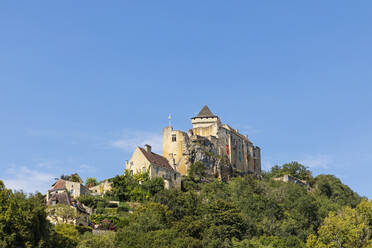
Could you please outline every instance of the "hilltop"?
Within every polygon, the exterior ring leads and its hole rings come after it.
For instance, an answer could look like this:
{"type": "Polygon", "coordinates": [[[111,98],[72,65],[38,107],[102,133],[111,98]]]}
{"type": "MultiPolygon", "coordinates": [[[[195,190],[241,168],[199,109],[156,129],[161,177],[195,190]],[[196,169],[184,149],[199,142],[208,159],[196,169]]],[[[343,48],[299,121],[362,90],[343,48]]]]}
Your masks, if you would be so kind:
{"type": "Polygon", "coordinates": [[[103,196],[86,196],[78,198],[80,202],[94,209],[95,214],[91,215],[91,220],[100,226],[101,234],[92,234],[88,228],[75,228],[68,224],[60,223],[53,227],[46,221],[45,208],[42,202],[43,198],[40,194],[27,196],[19,192],[13,193],[2,185],[0,193],[1,202],[0,215],[0,227],[1,247],[13,247],[17,244],[28,244],[32,248],[43,243],[42,247],[263,247],[309,247],[337,247],[332,245],[338,242],[344,247],[368,247],[370,239],[372,203],[357,194],[333,175],[320,175],[313,177],[311,172],[303,165],[294,162],[281,166],[275,166],[271,171],[262,173],[262,178],[254,175],[238,176],[226,182],[209,177],[203,164],[195,163],[190,167],[188,175],[183,177],[181,189],[164,189],[163,181],[150,179],[146,173],[132,175],[128,173],[111,179],[113,189],[103,196]],[[307,184],[299,184],[274,180],[287,174],[307,184]],[[113,199],[119,202],[113,204],[113,199]],[[343,235],[337,236],[340,231],[343,235]]]}

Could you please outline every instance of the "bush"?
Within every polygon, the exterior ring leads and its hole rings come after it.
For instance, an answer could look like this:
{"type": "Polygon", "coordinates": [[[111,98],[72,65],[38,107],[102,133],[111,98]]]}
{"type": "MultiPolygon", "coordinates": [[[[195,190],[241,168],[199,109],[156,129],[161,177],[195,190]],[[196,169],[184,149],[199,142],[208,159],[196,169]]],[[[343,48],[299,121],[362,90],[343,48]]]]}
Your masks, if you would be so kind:
{"type": "Polygon", "coordinates": [[[100,201],[100,202],[97,203],[97,209],[100,208],[105,208],[105,204],[106,206],[105,202],[100,201]]]}
{"type": "Polygon", "coordinates": [[[127,212],[131,209],[128,203],[126,202],[120,202],[118,208],[117,207],[117,212],[120,213],[127,212]]]}
{"type": "Polygon", "coordinates": [[[117,208],[118,206],[118,204],[113,202],[109,202],[106,206],[106,207],[111,208],[117,208]]]}
{"type": "Polygon", "coordinates": [[[129,210],[129,206],[119,206],[117,209],[117,211],[118,213],[123,212],[128,212],[129,210]]]}
{"type": "Polygon", "coordinates": [[[115,239],[115,232],[105,232],[104,234],[98,235],[92,235],[91,233],[87,233],[82,236],[82,239],[77,247],[78,248],[98,248],[96,247],[103,248],[116,248],[115,243],[114,245],[115,239]]]}
{"type": "Polygon", "coordinates": [[[81,235],[87,232],[92,232],[92,228],[88,226],[76,226],[76,228],[81,235]]]}

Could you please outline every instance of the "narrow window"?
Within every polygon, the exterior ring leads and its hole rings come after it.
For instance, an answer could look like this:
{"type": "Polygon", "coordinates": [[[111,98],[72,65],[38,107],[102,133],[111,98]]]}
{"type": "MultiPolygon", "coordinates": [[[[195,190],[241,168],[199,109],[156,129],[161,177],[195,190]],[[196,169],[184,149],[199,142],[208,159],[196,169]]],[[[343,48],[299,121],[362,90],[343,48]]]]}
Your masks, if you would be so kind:
{"type": "Polygon", "coordinates": [[[143,174],[146,173],[146,167],[144,167],[143,166],[142,171],[143,174]]]}
{"type": "Polygon", "coordinates": [[[174,176],[174,180],[177,180],[177,174],[175,172],[174,176]]]}
{"type": "Polygon", "coordinates": [[[172,134],[172,142],[176,142],[176,134],[172,134]]]}
{"type": "Polygon", "coordinates": [[[155,169],[156,173],[156,176],[158,176],[159,170],[159,168],[157,168],[155,169]]]}
{"type": "Polygon", "coordinates": [[[133,176],[133,170],[131,170],[130,173],[131,176],[133,176]]]}

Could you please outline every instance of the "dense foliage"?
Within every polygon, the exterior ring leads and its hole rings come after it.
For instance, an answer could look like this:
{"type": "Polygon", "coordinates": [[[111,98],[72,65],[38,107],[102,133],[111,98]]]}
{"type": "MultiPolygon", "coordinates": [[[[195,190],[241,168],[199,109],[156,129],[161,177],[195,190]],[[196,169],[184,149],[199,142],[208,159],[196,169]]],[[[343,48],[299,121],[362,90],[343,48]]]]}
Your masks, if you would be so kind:
{"type": "Polygon", "coordinates": [[[62,223],[52,227],[45,219],[45,209],[40,195],[32,195],[28,197],[21,193],[13,193],[2,185],[0,195],[0,247],[71,247],[88,248],[101,247],[105,248],[128,247],[174,247],[178,248],[209,247],[302,248],[344,247],[353,248],[362,248],[371,247],[372,231],[372,203],[359,196],[335,177],[330,175],[319,175],[314,178],[309,170],[301,164],[295,162],[276,167],[259,178],[253,175],[232,178],[229,182],[222,182],[212,178],[207,178],[203,165],[199,163],[193,165],[187,177],[184,176],[182,189],[164,190],[164,183],[161,178],[150,179],[147,173],[132,176],[128,173],[113,178],[112,190],[107,196],[80,196],[79,201],[96,210],[96,213],[90,216],[90,220],[101,233],[93,234],[88,230],[77,228],[66,223],[62,223]],[[272,180],[288,174],[307,182],[306,186],[272,180]],[[23,218],[10,217],[15,215],[23,218]]]}
{"type": "Polygon", "coordinates": [[[85,186],[89,188],[94,186],[98,185],[98,183],[97,179],[92,177],[88,177],[85,182],[85,186]]]}
{"type": "Polygon", "coordinates": [[[14,193],[10,190],[6,189],[2,181],[0,181],[0,247],[43,247],[49,237],[49,225],[46,219],[46,214],[45,209],[42,203],[44,198],[41,194],[31,195],[27,198],[22,192],[18,192],[14,193]]]}
{"type": "Polygon", "coordinates": [[[80,176],[76,173],[70,175],[66,175],[62,174],[60,177],[61,179],[66,180],[72,181],[74,182],[83,183],[83,181],[80,176]]]}

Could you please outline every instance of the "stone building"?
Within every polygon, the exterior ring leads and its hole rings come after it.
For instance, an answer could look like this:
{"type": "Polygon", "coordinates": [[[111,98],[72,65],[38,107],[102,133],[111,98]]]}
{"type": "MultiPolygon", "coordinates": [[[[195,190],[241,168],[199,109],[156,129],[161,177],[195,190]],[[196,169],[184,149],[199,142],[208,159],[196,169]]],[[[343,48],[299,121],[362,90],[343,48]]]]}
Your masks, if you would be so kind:
{"type": "Polygon", "coordinates": [[[169,189],[174,187],[179,188],[181,187],[181,174],[174,169],[166,158],[156,153],[152,152],[150,145],[145,145],[145,148],[137,147],[135,150],[130,160],[126,162],[126,168],[132,175],[136,173],[144,173],[148,171],[150,178],[161,177],[164,179],[165,188],[169,189]]]}
{"type": "Polygon", "coordinates": [[[90,190],[92,195],[103,195],[107,193],[107,192],[112,190],[111,189],[112,182],[111,182],[108,180],[104,180],[104,181],[95,186],[89,187],[89,191],[90,190]]]}
{"type": "Polygon", "coordinates": [[[89,225],[89,215],[90,215],[89,211],[93,211],[88,208],[73,198],[65,191],[55,191],[49,192],[49,196],[46,205],[50,208],[47,208],[47,219],[53,224],[63,223],[67,223],[77,225],[85,225],[85,226],[89,225]],[[59,216],[57,208],[61,208],[61,205],[65,205],[75,212],[75,217],[70,216],[66,220],[64,216],[59,216]]]}
{"type": "Polygon", "coordinates": [[[67,191],[75,199],[82,195],[90,194],[90,193],[89,189],[79,182],[75,182],[62,179],[57,180],[52,186],[51,190],[48,190],[47,195],[47,201],[50,194],[50,193],[55,192],[60,192],[67,191]]]}
{"type": "Polygon", "coordinates": [[[307,186],[307,182],[303,180],[301,180],[297,178],[287,174],[281,177],[273,178],[273,180],[278,181],[280,181],[288,183],[292,183],[297,184],[301,186],[307,186]]]}
{"type": "Polygon", "coordinates": [[[233,128],[226,124],[222,124],[220,118],[212,113],[209,108],[205,105],[197,116],[191,118],[192,128],[187,133],[179,130],[173,130],[172,126],[165,127],[163,130],[163,156],[174,164],[174,168],[183,175],[185,175],[190,165],[196,161],[201,161],[208,167],[211,174],[215,174],[221,177],[224,172],[230,176],[234,174],[243,174],[252,173],[260,175],[261,171],[261,155],[260,148],[252,143],[247,136],[240,134],[238,130],[233,128]]]}
{"type": "Polygon", "coordinates": [[[84,195],[90,194],[90,191],[83,185],[79,182],[74,182],[62,179],[60,179],[53,184],[51,190],[48,190],[46,197],[46,205],[50,207],[58,207],[61,205],[65,205],[71,208],[76,214],[76,218],[65,220],[64,221],[62,217],[58,216],[58,211],[54,211],[48,212],[47,218],[54,224],[65,222],[77,225],[88,225],[89,220],[88,219],[91,209],[85,206],[76,200],[79,196],[84,195]]]}

